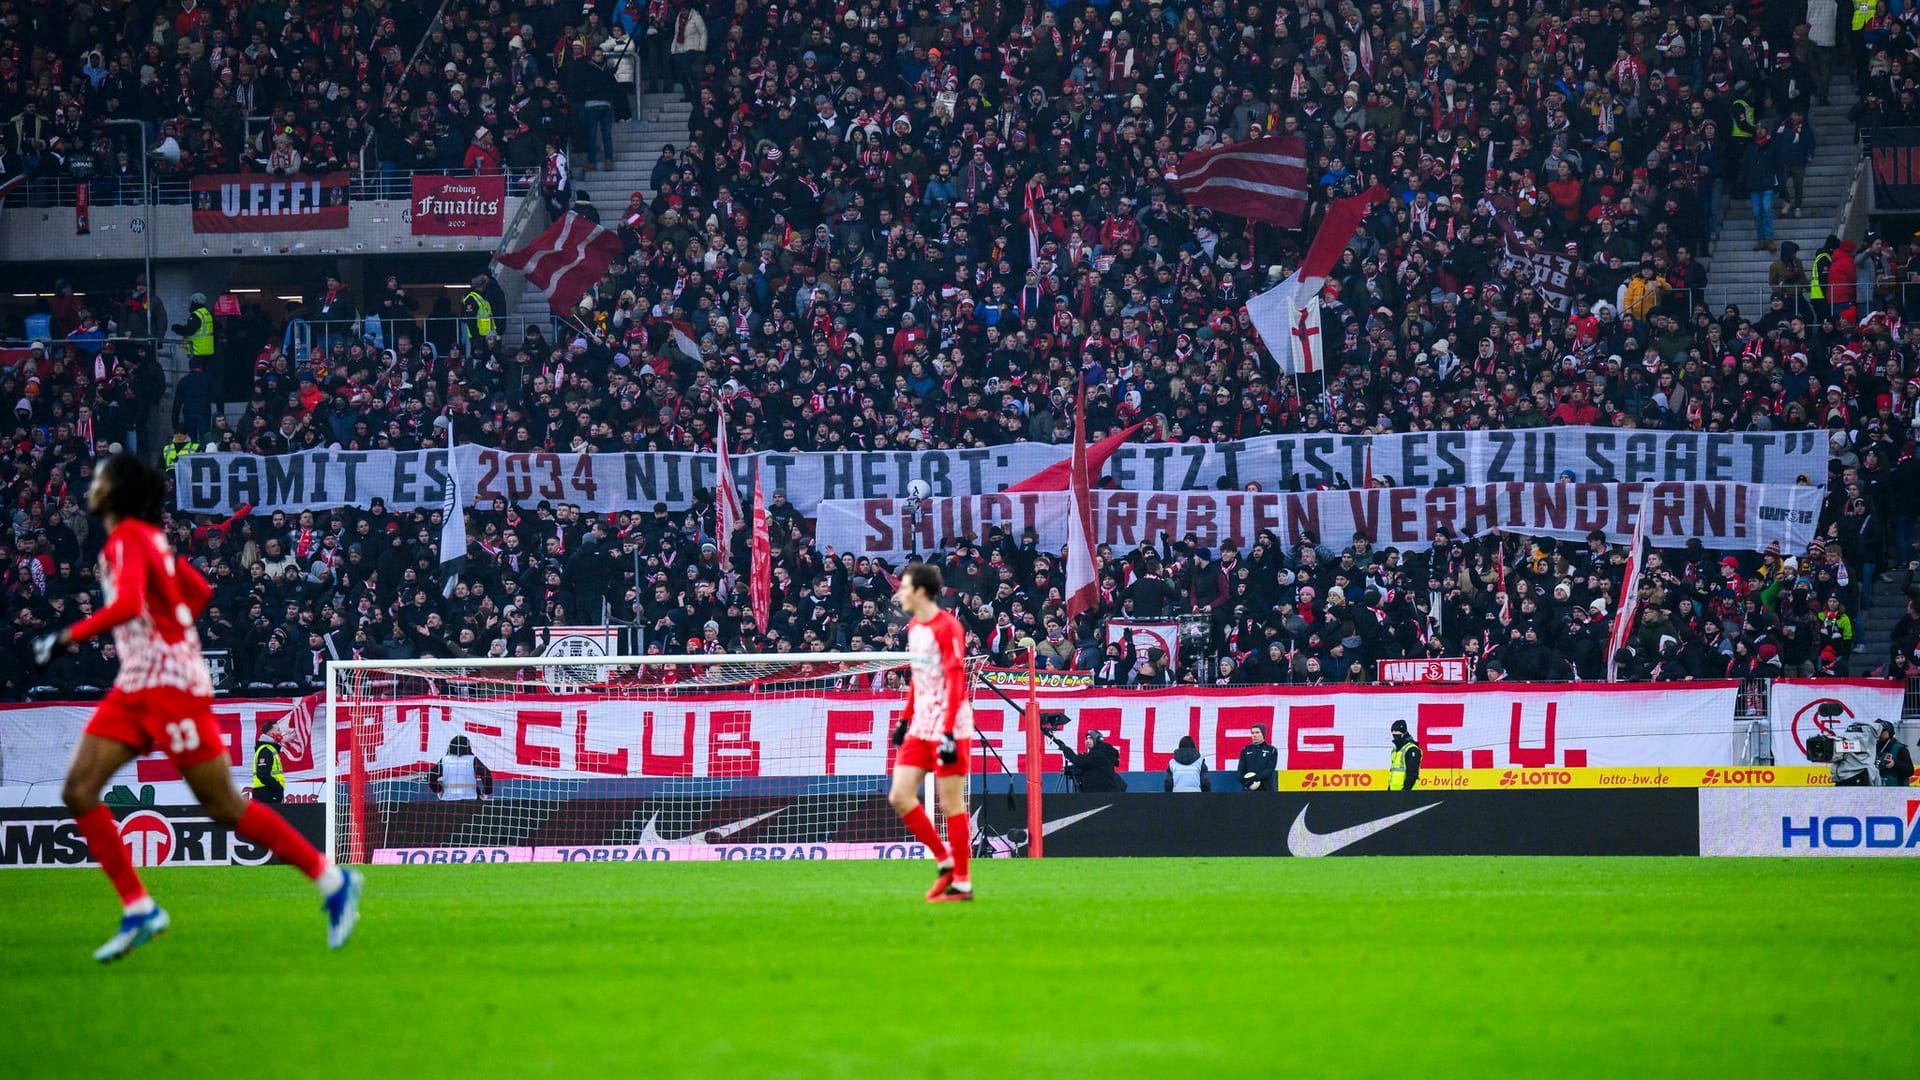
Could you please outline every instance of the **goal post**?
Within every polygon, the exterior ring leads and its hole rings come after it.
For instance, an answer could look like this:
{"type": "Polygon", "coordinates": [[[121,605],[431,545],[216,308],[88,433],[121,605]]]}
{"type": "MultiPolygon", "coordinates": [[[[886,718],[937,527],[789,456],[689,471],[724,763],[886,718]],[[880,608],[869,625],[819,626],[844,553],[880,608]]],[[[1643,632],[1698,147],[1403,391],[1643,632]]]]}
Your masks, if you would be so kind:
{"type": "MultiPolygon", "coordinates": [[[[444,863],[486,861],[649,861],[925,857],[885,801],[894,757],[889,738],[904,697],[907,653],[854,653],[349,661],[328,664],[325,702],[336,737],[324,787],[329,855],[348,863],[444,863]]],[[[1000,718],[982,736],[1009,750],[1019,727],[1031,727],[1031,707],[1000,718]]],[[[988,755],[975,752],[975,790],[988,755]]]]}

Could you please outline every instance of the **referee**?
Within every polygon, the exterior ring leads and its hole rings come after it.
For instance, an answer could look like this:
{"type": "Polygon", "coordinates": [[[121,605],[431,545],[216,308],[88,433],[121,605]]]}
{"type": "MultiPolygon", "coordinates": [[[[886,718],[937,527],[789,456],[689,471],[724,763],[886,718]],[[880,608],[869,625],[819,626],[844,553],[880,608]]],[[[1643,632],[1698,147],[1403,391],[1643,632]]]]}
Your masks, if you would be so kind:
{"type": "Polygon", "coordinates": [[[1412,790],[1416,785],[1419,775],[1422,752],[1420,746],[1410,737],[1408,726],[1404,720],[1395,720],[1390,728],[1393,745],[1391,756],[1387,789],[1394,791],[1412,790]]]}

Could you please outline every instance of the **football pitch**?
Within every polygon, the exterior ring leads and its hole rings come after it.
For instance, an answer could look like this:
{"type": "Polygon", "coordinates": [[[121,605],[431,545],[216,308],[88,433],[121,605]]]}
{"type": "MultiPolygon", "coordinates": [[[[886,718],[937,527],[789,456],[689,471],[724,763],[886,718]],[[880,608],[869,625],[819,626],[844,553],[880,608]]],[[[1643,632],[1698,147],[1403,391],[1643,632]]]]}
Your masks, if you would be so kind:
{"type": "Polygon", "coordinates": [[[1899,1023],[1916,987],[1906,914],[1920,889],[1920,864],[1907,860],[1363,859],[990,861],[978,865],[976,903],[926,905],[927,864],[891,862],[374,867],[357,935],[342,953],[328,953],[314,891],[287,869],[150,871],[149,886],[173,915],[173,931],[111,968],[89,960],[118,915],[106,880],[83,870],[0,872],[0,1002],[8,1076],[900,1076],[1515,1075],[1899,1075],[1910,1058],[1899,1023]]]}

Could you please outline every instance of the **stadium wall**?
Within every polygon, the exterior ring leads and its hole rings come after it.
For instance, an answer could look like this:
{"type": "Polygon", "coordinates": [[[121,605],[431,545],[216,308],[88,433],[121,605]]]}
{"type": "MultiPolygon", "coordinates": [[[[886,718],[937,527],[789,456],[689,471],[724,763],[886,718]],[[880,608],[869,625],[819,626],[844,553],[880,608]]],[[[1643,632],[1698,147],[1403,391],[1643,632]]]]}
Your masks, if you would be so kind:
{"type": "MultiPolygon", "coordinates": [[[[1837,701],[1846,720],[1899,719],[1906,689],[1898,681],[1858,680],[1774,681],[1758,716],[1737,683],[1599,686],[1592,684],[1104,690],[1040,693],[1041,711],[1065,715],[1058,739],[1078,749],[1093,730],[1115,747],[1130,790],[1155,790],[1182,737],[1192,737],[1221,788],[1238,787],[1232,771],[1254,725],[1263,725],[1279,750],[1280,789],[1380,791],[1390,750],[1389,723],[1405,719],[1426,750],[1424,786],[1444,790],[1819,784],[1822,770],[1805,758],[1805,738],[1833,728],[1818,707],[1837,701]]],[[[747,795],[777,795],[814,777],[884,776],[891,766],[886,737],[899,706],[896,695],[858,692],[775,699],[744,693],[670,694],[650,687],[638,698],[561,693],[483,700],[393,699],[367,703],[365,762],[373,780],[395,784],[394,799],[425,796],[418,779],[454,736],[465,736],[510,796],[515,783],[564,781],[612,798],[646,794],[648,784],[677,780],[727,781],[747,795]]],[[[0,806],[55,806],[71,751],[93,707],[85,702],[0,706],[0,806]]],[[[282,721],[289,802],[317,802],[333,737],[318,695],[295,699],[221,699],[213,710],[235,769],[244,768],[260,730],[282,721]]],[[[991,791],[1024,790],[1025,742],[1019,711],[983,693],[974,700],[979,739],[999,753],[975,753],[976,783],[991,791]]],[[[151,804],[190,803],[184,783],[162,755],[146,755],[115,775],[112,784],[151,804]]],[[[1064,757],[1051,746],[1040,764],[1049,791],[1061,786],[1064,757]]]]}

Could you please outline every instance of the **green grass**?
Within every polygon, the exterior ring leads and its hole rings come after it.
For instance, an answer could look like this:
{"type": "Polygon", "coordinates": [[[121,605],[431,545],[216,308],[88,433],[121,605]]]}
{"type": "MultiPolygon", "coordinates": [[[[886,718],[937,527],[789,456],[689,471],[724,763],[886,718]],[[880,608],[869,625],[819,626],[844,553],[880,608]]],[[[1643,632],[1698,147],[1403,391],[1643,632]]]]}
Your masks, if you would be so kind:
{"type": "Polygon", "coordinates": [[[173,931],[114,967],[96,968],[88,953],[111,932],[117,911],[105,880],[87,871],[0,872],[0,1001],[7,1075],[136,1078],[151,1076],[901,1076],[1528,1075],[1898,1076],[1911,1062],[1903,1040],[1877,1027],[1912,1001],[1915,979],[1908,951],[1871,937],[1894,928],[1920,885],[1920,865],[1906,860],[1456,859],[1053,861],[984,863],[979,903],[929,906],[918,898],[930,874],[923,864],[857,863],[419,867],[372,869],[360,932],[344,952],[328,954],[312,889],[284,869],[152,871],[149,884],[174,917],[173,931]]]}

